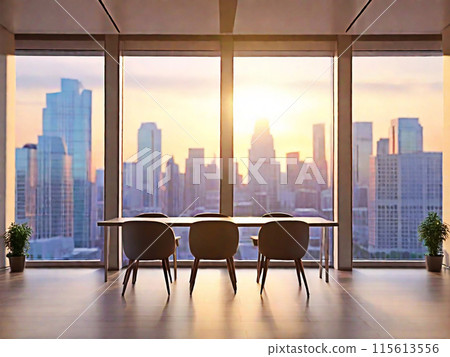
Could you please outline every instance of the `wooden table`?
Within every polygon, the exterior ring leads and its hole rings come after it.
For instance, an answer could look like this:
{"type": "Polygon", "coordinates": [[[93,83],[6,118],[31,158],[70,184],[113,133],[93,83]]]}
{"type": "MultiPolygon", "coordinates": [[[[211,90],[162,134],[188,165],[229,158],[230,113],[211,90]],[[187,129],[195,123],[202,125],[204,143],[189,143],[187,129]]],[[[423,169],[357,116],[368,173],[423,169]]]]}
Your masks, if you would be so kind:
{"type": "Polygon", "coordinates": [[[125,223],[130,221],[159,222],[165,223],[172,227],[189,227],[194,223],[201,221],[229,221],[234,223],[239,227],[260,227],[266,223],[273,221],[298,221],[306,223],[311,227],[322,227],[322,232],[320,250],[320,258],[319,277],[322,278],[323,262],[323,257],[325,261],[325,281],[329,282],[329,228],[338,226],[337,222],[328,220],[321,217],[297,217],[289,218],[251,217],[231,217],[227,218],[223,217],[181,217],[153,218],[128,217],[126,218],[115,218],[108,220],[98,222],[97,225],[106,227],[106,232],[104,242],[104,266],[105,282],[107,282],[107,275],[109,264],[109,253],[110,231],[110,227],[120,227],[125,223]]]}

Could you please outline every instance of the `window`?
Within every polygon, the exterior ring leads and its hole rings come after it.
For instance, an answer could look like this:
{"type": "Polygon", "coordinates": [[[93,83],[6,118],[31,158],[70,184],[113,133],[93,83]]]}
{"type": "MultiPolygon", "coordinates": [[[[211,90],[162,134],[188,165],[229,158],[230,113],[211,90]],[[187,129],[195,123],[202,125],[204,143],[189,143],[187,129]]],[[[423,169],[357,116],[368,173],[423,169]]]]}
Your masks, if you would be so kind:
{"type": "MultiPolygon", "coordinates": [[[[220,57],[152,57],[126,56],[124,60],[124,105],[123,134],[123,216],[130,217],[146,212],[161,212],[171,216],[193,216],[199,212],[219,212],[219,178],[206,180],[205,173],[214,176],[220,166],[217,159],[219,155],[220,111],[220,57]]],[[[188,242],[188,228],[175,228],[176,234],[182,236],[178,254],[179,259],[191,258],[188,242]]]]}
{"type": "Polygon", "coordinates": [[[378,56],[374,57],[354,57],[353,63],[353,225],[354,259],[423,259],[425,249],[418,240],[417,228],[430,210],[442,215],[442,152],[443,130],[443,69],[441,56],[421,56],[395,57],[378,56]]]}
{"type": "MultiPolygon", "coordinates": [[[[234,215],[239,216],[260,216],[268,212],[283,212],[298,216],[320,216],[332,218],[332,189],[331,182],[333,107],[333,65],[331,57],[236,57],[234,62],[234,151],[236,160],[237,176],[234,191],[234,215]]],[[[253,228],[240,228],[240,246],[237,259],[256,259],[257,250],[251,245],[250,235],[257,235],[258,229],[253,228]]],[[[310,230],[311,236],[309,252],[304,259],[315,259],[319,257],[320,228],[314,228],[310,230]]]]}
{"type": "Polygon", "coordinates": [[[17,88],[16,97],[16,205],[15,220],[19,223],[28,223],[33,229],[29,254],[31,260],[100,260],[103,244],[103,233],[96,225],[96,221],[103,218],[103,147],[104,99],[103,56],[36,56],[18,55],[16,59],[17,88]]]}

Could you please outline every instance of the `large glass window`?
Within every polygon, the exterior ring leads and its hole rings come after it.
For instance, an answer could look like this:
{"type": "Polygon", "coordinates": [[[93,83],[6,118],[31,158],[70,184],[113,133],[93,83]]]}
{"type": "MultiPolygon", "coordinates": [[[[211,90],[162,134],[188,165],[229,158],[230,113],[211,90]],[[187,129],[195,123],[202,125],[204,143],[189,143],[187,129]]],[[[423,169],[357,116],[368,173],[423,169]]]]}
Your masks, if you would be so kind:
{"type": "MultiPolygon", "coordinates": [[[[237,174],[234,196],[234,215],[239,216],[260,216],[269,212],[284,212],[296,216],[321,216],[332,219],[332,191],[331,182],[333,107],[333,66],[331,57],[236,57],[234,62],[234,151],[236,160],[237,174]]],[[[238,259],[256,259],[257,251],[252,245],[249,235],[257,235],[258,229],[253,228],[241,228],[238,259]]],[[[304,259],[315,259],[319,257],[320,228],[312,228],[309,252],[304,259]]]]}
{"type": "Polygon", "coordinates": [[[103,56],[30,56],[18,55],[16,59],[17,90],[16,95],[16,201],[15,221],[19,223],[28,223],[33,230],[29,260],[100,260],[103,244],[103,235],[101,230],[97,228],[96,221],[103,218],[103,147],[104,99],[103,56]]]}
{"type": "MultiPolygon", "coordinates": [[[[129,217],[148,212],[160,212],[170,216],[193,216],[199,212],[219,212],[219,176],[215,175],[220,167],[218,160],[220,149],[219,145],[220,125],[220,57],[134,57],[128,56],[123,58],[124,70],[123,166],[123,215],[129,217]]],[[[188,242],[188,228],[176,228],[176,233],[182,237],[178,253],[178,259],[191,259],[188,242]]]]}
{"type": "Polygon", "coordinates": [[[354,57],[353,63],[353,242],[355,259],[422,259],[425,249],[418,240],[417,228],[430,210],[442,215],[442,142],[444,138],[443,131],[443,75],[442,56],[423,56],[391,57],[375,56],[373,57],[354,57]]]}

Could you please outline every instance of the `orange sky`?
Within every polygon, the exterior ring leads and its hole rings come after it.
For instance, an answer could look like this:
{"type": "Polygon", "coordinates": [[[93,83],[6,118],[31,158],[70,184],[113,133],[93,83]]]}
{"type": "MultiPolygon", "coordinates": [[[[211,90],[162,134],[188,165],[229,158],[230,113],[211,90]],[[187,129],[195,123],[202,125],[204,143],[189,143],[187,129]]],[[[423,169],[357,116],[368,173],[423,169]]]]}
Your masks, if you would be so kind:
{"type": "MultiPolygon", "coordinates": [[[[154,120],[162,131],[162,153],[173,155],[182,170],[189,147],[204,147],[207,157],[219,156],[220,74],[220,60],[216,57],[195,58],[191,57],[126,57],[124,61],[124,161],[137,151],[137,130],[142,122],[154,120]]],[[[273,58],[235,58],[234,123],[235,157],[247,157],[254,123],[257,119],[266,118],[272,123],[271,131],[274,136],[276,154],[280,157],[291,151],[300,151],[302,158],[312,156],[312,124],[324,122],[331,136],[332,112],[332,60],[328,58],[273,58]],[[296,100],[295,104],[284,114],[279,116],[296,100]]],[[[424,142],[426,150],[441,150],[443,135],[442,57],[374,58],[355,57],[354,63],[353,121],[372,121],[374,125],[374,145],[378,138],[387,136],[390,119],[401,116],[417,116],[424,127],[424,142]]],[[[85,88],[93,90],[93,167],[98,168],[103,166],[103,57],[23,57],[17,56],[16,146],[37,142],[37,137],[42,131],[42,109],[45,105],[45,93],[58,91],[61,77],[80,79],[85,88]]]]}

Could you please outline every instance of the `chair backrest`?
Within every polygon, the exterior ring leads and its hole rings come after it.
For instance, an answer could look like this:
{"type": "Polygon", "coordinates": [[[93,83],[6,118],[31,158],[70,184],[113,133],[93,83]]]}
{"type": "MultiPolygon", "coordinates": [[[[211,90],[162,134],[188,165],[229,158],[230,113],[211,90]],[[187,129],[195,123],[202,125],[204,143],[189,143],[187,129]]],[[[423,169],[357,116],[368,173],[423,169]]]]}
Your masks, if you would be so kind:
{"type": "Polygon", "coordinates": [[[155,212],[151,212],[149,213],[142,213],[136,216],[136,217],[145,218],[168,218],[168,216],[163,213],[155,212]]]}
{"type": "Polygon", "coordinates": [[[287,213],[281,212],[272,212],[264,214],[263,213],[262,217],[275,217],[280,218],[284,217],[288,218],[289,217],[293,217],[293,215],[287,213]]]}
{"type": "Polygon", "coordinates": [[[298,221],[274,221],[263,225],[259,232],[258,246],[261,253],[262,254],[270,259],[291,260],[301,258],[304,256],[308,248],[309,242],[309,227],[306,223],[298,221]]]}
{"type": "Polygon", "coordinates": [[[194,217],[222,217],[224,218],[229,217],[229,216],[219,213],[206,212],[204,213],[200,213],[195,215],[194,217]]]}
{"type": "Polygon", "coordinates": [[[124,251],[127,257],[132,260],[140,259],[145,260],[165,259],[172,255],[175,249],[175,236],[171,227],[164,223],[158,222],[136,222],[131,221],[123,223],[122,233],[123,245],[124,251]]]}
{"type": "Polygon", "coordinates": [[[191,254],[196,258],[213,260],[231,258],[236,254],[239,242],[239,233],[238,228],[234,223],[226,221],[213,221],[197,222],[191,225],[189,236],[189,243],[191,254]]]}

